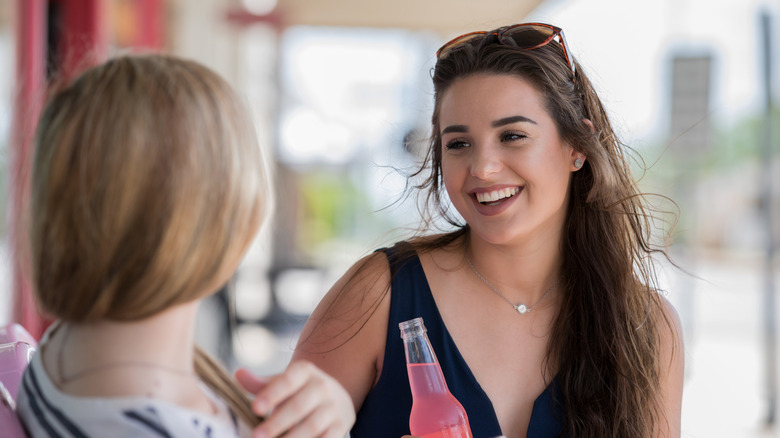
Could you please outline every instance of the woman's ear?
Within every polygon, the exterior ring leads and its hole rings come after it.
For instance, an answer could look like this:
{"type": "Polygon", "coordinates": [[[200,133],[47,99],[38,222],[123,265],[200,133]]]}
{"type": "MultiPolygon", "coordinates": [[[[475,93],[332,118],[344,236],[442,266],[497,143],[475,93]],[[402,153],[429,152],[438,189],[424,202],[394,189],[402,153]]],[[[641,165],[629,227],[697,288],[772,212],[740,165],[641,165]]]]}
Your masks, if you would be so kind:
{"type": "MultiPolygon", "coordinates": [[[[573,147],[571,153],[572,162],[571,167],[571,171],[577,171],[583,167],[585,162],[587,158],[583,153],[576,150],[573,147]]],[[[586,118],[581,119],[590,129],[592,133],[595,133],[595,128],[592,122],[586,118]]]]}
{"type": "Polygon", "coordinates": [[[570,152],[569,158],[570,162],[570,171],[573,172],[577,171],[583,167],[585,162],[587,158],[584,153],[570,146],[569,148],[570,152]]]}
{"type": "Polygon", "coordinates": [[[583,118],[582,121],[587,125],[588,125],[592,133],[595,133],[595,128],[593,124],[589,119],[585,118],[583,118]]]}

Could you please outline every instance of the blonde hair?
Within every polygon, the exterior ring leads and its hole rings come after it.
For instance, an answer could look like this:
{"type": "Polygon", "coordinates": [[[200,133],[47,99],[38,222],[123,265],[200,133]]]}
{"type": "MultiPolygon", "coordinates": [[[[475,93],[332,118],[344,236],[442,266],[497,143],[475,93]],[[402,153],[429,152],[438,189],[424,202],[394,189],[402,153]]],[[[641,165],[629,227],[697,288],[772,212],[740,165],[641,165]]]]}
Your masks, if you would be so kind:
{"type": "MultiPolygon", "coordinates": [[[[31,227],[32,270],[37,300],[44,311],[67,322],[86,322],[104,319],[123,321],[138,320],[213,293],[231,277],[265,217],[268,192],[263,161],[251,120],[241,100],[226,82],[214,72],[195,62],[170,56],[149,54],[118,57],[91,69],[54,94],[43,110],[36,135],[32,182],[31,227]]],[[[196,371],[252,426],[257,420],[249,409],[248,399],[218,365],[198,350],[196,354],[196,371]]]]}

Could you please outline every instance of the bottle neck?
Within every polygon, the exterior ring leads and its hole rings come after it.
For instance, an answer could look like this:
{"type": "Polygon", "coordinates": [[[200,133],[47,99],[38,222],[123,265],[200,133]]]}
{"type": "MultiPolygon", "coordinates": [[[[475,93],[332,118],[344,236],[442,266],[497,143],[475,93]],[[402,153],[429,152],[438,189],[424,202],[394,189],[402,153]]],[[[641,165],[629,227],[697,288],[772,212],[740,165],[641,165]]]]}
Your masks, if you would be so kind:
{"type": "Polygon", "coordinates": [[[430,342],[424,333],[420,333],[404,339],[407,367],[414,398],[431,396],[435,394],[443,394],[448,393],[448,388],[441,369],[432,348],[430,342]]]}
{"type": "Polygon", "coordinates": [[[399,324],[404,345],[408,373],[413,395],[415,399],[441,394],[448,393],[447,385],[423,323],[422,318],[416,318],[399,324]]]}
{"type": "Polygon", "coordinates": [[[431,346],[430,342],[424,333],[409,336],[404,339],[404,343],[406,359],[407,364],[438,364],[438,362],[431,346]]]}

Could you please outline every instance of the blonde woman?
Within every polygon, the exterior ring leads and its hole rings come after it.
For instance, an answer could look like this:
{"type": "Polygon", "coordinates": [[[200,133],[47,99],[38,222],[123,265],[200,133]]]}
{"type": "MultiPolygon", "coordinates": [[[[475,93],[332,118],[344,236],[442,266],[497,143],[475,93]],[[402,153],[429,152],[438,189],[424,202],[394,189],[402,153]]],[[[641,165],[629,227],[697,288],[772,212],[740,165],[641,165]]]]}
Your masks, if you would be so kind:
{"type": "Polygon", "coordinates": [[[218,289],[230,278],[265,217],[268,193],[262,159],[250,118],[237,95],[217,74],[194,62],[163,55],[120,56],[89,70],[52,96],[43,112],[37,132],[33,168],[31,215],[31,254],[36,295],[41,308],[57,320],[43,337],[19,389],[18,412],[31,436],[111,436],[222,437],[249,436],[256,426],[255,436],[343,437],[355,417],[348,397],[339,384],[307,362],[294,362],[282,376],[262,381],[245,372],[239,377],[256,396],[254,412],[244,391],[193,342],[198,302],[218,289]]]}

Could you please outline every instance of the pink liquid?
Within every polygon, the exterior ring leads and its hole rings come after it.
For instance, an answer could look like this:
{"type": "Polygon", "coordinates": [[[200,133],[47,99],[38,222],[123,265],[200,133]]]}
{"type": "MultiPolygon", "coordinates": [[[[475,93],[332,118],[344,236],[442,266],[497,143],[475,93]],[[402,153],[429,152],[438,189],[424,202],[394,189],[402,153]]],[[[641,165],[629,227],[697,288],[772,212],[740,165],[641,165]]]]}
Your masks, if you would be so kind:
{"type": "Polygon", "coordinates": [[[410,429],[413,435],[425,438],[472,438],[465,410],[460,403],[448,390],[440,368],[437,364],[429,363],[427,364],[408,364],[407,368],[413,397],[413,404],[410,419],[410,429]]]}
{"type": "Polygon", "coordinates": [[[455,426],[441,431],[423,435],[420,436],[423,438],[471,438],[472,436],[468,426],[463,425],[461,426],[455,426]]]}

